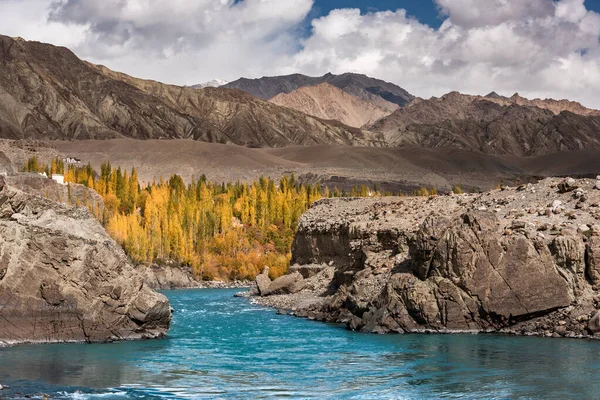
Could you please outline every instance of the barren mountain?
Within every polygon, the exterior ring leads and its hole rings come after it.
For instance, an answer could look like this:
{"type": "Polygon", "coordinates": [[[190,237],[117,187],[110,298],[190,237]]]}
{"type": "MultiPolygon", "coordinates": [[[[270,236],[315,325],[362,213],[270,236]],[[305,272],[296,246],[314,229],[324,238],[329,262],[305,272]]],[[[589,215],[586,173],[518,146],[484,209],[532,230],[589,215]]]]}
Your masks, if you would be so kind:
{"type": "Polygon", "coordinates": [[[544,99],[544,100],[537,98],[532,100],[522,97],[517,92],[509,98],[507,97],[501,96],[494,92],[493,92],[484,97],[488,100],[503,105],[510,105],[514,104],[524,106],[531,106],[549,110],[555,114],[559,114],[564,111],[568,111],[575,114],[590,116],[600,116],[600,110],[590,109],[577,102],[566,100],[544,99]]]}
{"type": "Polygon", "coordinates": [[[341,89],[350,94],[376,104],[382,100],[401,106],[408,104],[414,97],[405,90],[394,84],[359,74],[348,73],[340,75],[334,75],[329,73],[321,77],[311,77],[299,74],[273,77],[265,77],[258,79],[249,79],[243,78],[225,85],[224,87],[240,89],[262,99],[269,100],[281,93],[287,94],[301,87],[318,85],[322,83],[328,83],[341,89]]]}
{"type": "MultiPolygon", "coordinates": [[[[430,148],[449,147],[486,153],[528,156],[575,150],[600,149],[600,115],[576,103],[550,100],[528,100],[515,96],[508,98],[492,94],[487,97],[462,95],[456,92],[427,100],[417,99],[370,125],[368,130],[353,128],[334,120],[325,120],[261,100],[241,90],[218,88],[193,89],[139,79],[82,61],[66,48],[0,36],[0,138],[63,139],[101,139],[125,137],[140,139],[187,139],[252,147],[283,147],[296,145],[413,146],[430,148]]],[[[258,95],[264,92],[288,93],[302,86],[312,86],[325,82],[372,105],[362,107],[354,102],[324,100],[302,106],[327,118],[335,117],[359,125],[361,116],[356,109],[366,110],[366,119],[371,119],[373,107],[388,110],[411,100],[412,96],[395,85],[357,74],[326,75],[317,79],[300,75],[233,82],[258,95]]]]}
{"type": "Polygon", "coordinates": [[[418,99],[373,124],[369,129],[382,134],[387,145],[392,146],[410,145],[433,148],[438,147],[451,147],[497,154],[523,155],[527,156],[546,154],[559,151],[593,149],[600,149],[600,116],[575,114],[569,111],[561,111],[558,115],[548,109],[512,103],[503,106],[503,99],[464,95],[455,91],[439,98],[418,99]]]}
{"type": "Polygon", "coordinates": [[[152,81],[142,80],[82,61],[66,48],[0,36],[0,137],[11,138],[80,139],[128,137],[142,139],[159,139],[188,138],[211,142],[234,143],[251,147],[277,147],[295,144],[315,144],[328,143],[369,145],[370,141],[365,132],[338,124],[332,124],[298,112],[262,101],[241,91],[215,88],[197,89],[167,85],[152,81]]]}
{"type": "Polygon", "coordinates": [[[351,95],[336,87],[328,83],[324,83],[314,86],[302,87],[288,94],[281,93],[270,100],[271,103],[297,110],[310,115],[329,120],[336,120],[353,127],[359,128],[367,124],[372,123],[389,114],[399,107],[392,103],[387,102],[387,107],[380,107],[358,97],[351,95]]]}

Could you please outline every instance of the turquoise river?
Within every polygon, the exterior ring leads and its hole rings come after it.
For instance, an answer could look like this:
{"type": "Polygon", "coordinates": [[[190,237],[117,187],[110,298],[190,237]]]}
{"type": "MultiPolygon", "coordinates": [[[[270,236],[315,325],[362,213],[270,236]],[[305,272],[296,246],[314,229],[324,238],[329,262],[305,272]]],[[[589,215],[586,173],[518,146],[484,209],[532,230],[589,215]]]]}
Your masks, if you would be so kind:
{"type": "Polygon", "coordinates": [[[282,315],[252,304],[246,299],[232,297],[236,290],[184,290],[166,292],[175,310],[172,328],[165,340],[114,343],[99,345],[68,344],[52,345],[26,345],[0,349],[0,384],[11,385],[9,390],[0,391],[0,399],[39,398],[46,394],[53,399],[214,399],[222,398],[245,399],[276,398],[327,399],[434,399],[449,398],[472,399],[589,399],[600,398],[600,341],[530,338],[486,335],[375,335],[350,332],[341,327],[282,315]]]}

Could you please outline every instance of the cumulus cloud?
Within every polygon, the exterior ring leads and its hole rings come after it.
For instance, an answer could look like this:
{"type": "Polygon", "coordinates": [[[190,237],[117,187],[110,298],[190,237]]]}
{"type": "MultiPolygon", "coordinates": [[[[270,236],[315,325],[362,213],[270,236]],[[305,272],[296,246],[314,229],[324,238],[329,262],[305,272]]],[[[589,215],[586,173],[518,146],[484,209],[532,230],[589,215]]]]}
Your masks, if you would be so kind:
{"type": "Polygon", "coordinates": [[[4,34],[19,35],[31,40],[39,40],[71,47],[78,56],[136,76],[180,84],[191,84],[215,78],[235,79],[242,75],[257,75],[277,64],[281,57],[291,54],[299,48],[297,31],[304,22],[313,5],[313,0],[77,0],[0,0],[0,25],[4,34]],[[8,9],[13,11],[14,25],[6,25],[4,20],[8,9]],[[60,27],[63,31],[50,34],[50,27],[60,27]],[[33,21],[30,11],[41,14],[33,21]]]}
{"type": "Polygon", "coordinates": [[[356,9],[338,9],[310,22],[311,32],[302,31],[313,6],[312,0],[0,0],[0,23],[4,33],[71,47],[81,57],[136,76],[180,84],[191,84],[215,78],[231,79],[298,72],[314,75],[327,73],[359,72],[391,81],[422,97],[441,94],[453,90],[481,94],[494,90],[509,95],[517,91],[526,96],[569,98],[600,108],[600,100],[596,94],[600,89],[600,15],[587,9],[584,0],[434,0],[444,21],[440,28],[432,28],[411,17],[403,10],[362,13],[356,9]]]}
{"type": "Polygon", "coordinates": [[[527,0],[523,1],[507,0],[437,0],[438,6],[444,15],[451,17],[454,24],[465,28],[479,27],[489,25],[497,25],[505,22],[514,20],[547,17],[552,15],[554,11],[554,7],[552,1],[544,0],[527,0]]]}
{"type": "Polygon", "coordinates": [[[100,1],[82,0],[62,0],[51,3],[50,21],[88,26],[88,40],[94,49],[118,46],[124,49],[142,49],[153,55],[167,54],[171,51],[184,51],[188,49],[202,49],[221,39],[234,39],[249,44],[249,42],[266,41],[275,36],[284,33],[292,26],[303,20],[312,7],[312,0],[247,0],[237,3],[232,0],[107,0],[100,1]]]}
{"type": "Polygon", "coordinates": [[[597,94],[600,89],[600,15],[586,9],[583,0],[527,0],[437,0],[437,4],[446,18],[440,29],[433,29],[408,16],[404,10],[361,14],[359,10],[337,10],[312,22],[313,35],[306,39],[302,50],[294,56],[294,62],[290,69],[319,73],[327,69],[337,73],[347,71],[367,73],[398,83],[417,95],[425,97],[441,94],[453,90],[481,94],[494,90],[510,95],[518,90],[522,95],[548,97],[572,98],[600,108],[597,94]]]}

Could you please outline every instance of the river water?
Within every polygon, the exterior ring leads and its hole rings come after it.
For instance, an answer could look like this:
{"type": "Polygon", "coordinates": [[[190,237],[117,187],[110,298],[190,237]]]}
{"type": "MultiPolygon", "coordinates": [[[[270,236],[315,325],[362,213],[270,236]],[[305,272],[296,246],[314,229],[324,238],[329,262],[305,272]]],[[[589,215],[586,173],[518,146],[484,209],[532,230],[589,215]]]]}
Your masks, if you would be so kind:
{"type": "Polygon", "coordinates": [[[0,391],[0,399],[41,398],[44,393],[59,399],[143,399],[232,398],[247,399],[270,398],[356,399],[488,398],[507,399],[520,398],[589,399],[600,398],[600,341],[508,337],[488,335],[394,335],[382,336],[349,332],[342,327],[275,314],[272,310],[250,304],[248,300],[232,297],[236,290],[204,289],[165,292],[176,311],[168,338],[161,340],[92,345],[72,344],[50,345],[27,345],[0,349],[0,383],[11,385],[10,390],[0,391]]]}

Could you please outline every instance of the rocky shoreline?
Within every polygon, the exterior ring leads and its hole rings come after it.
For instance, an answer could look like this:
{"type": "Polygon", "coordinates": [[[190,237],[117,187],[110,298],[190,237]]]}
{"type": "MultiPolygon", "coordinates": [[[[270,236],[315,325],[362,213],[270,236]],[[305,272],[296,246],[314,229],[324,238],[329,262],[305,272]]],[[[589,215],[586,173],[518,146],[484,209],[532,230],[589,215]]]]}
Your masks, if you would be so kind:
{"type": "Polygon", "coordinates": [[[253,285],[253,281],[199,281],[194,275],[190,267],[170,266],[160,266],[154,264],[150,266],[138,266],[138,270],[142,276],[146,285],[156,290],[196,289],[207,289],[211,288],[216,289],[241,288],[249,287],[253,285]]]}
{"type": "Polygon", "coordinates": [[[45,198],[13,188],[0,175],[0,318],[5,322],[0,325],[0,343],[9,344],[27,343],[98,342],[157,338],[165,336],[171,322],[171,311],[168,299],[145,285],[143,279],[130,263],[121,247],[111,239],[87,208],[69,207],[45,198]]]}
{"type": "Polygon", "coordinates": [[[292,266],[288,275],[271,282],[265,273],[256,278],[256,288],[247,294],[256,303],[276,308],[282,312],[321,321],[344,323],[349,329],[375,333],[497,333],[551,337],[600,338],[600,176],[598,180],[548,179],[536,183],[482,193],[424,198],[331,199],[320,200],[303,216],[293,245],[292,266]]]}

